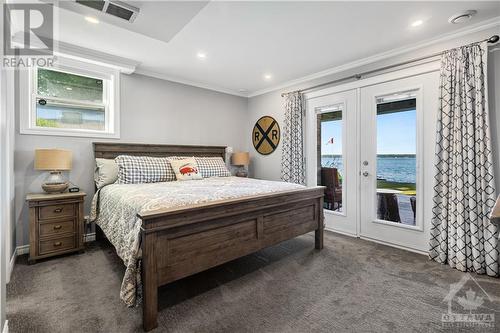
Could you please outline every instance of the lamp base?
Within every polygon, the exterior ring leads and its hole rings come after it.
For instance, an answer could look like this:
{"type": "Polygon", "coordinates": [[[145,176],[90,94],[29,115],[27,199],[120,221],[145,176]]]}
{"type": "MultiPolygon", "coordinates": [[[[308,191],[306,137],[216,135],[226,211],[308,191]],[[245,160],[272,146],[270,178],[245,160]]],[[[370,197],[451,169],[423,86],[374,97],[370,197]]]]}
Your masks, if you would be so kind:
{"type": "Polygon", "coordinates": [[[248,172],[244,169],[239,169],[236,173],[235,175],[238,177],[248,177],[248,172]]]}
{"type": "Polygon", "coordinates": [[[69,183],[64,179],[60,171],[51,171],[49,175],[41,187],[47,193],[63,193],[69,187],[69,183]]]}
{"type": "Polygon", "coordinates": [[[61,193],[65,192],[68,187],[69,187],[69,183],[67,181],[66,183],[52,184],[42,184],[42,189],[47,193],[51,193],[49,194],[56,193],[61,193]]]}

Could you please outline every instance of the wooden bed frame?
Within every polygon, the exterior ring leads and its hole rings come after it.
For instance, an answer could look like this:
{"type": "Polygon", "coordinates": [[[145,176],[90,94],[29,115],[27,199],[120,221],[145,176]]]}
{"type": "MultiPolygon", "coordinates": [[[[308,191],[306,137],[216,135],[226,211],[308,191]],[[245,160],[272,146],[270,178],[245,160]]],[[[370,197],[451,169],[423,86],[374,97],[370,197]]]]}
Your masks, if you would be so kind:
{"type": "MultiPolygon", "coordinates": [[[[157,327],[158,302],[157,297],[158,287],[249,254],[264,248],[315,230],[315,249],[323,249],[323,203],[324,187],[317,187],[206,203],[165,210],[144,212],[137,216],[142,219],[141,238],[142,256],[143,310],[143,328],[148,331],[157,327]]],[[[225,146],[197,146],[106,143],[93,143],[95,158],[114,158],[119,155],[170,156],[221,156],[225,161],[225,146]]]]}

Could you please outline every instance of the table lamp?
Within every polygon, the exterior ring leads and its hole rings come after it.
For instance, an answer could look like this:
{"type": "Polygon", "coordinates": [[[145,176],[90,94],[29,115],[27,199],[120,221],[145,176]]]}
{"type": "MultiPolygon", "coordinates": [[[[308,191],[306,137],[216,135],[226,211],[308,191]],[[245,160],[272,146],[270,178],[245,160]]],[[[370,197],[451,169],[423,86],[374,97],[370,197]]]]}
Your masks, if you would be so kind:
{"type": "Polygon", "coordinates": [[[62,175],[61,171],[71,170],[72,166],[72,152],[67,150],[55,149],[36,149],[35,153],[34,170],[40,170],[49,171],[49,174],[42,185],[43,190],[48,193],[62,193],[69,187],[69,183],[62,175]]]}
{"type": "Polygon", "coordinates": [[[247,177],[248,173],[245,167],[248,166],[249,162],[249,153],[247,152],[237,152],[232,154],[232,165],[238,166],[240,167],[236,173],[236,176],[241,177],[247,177]]]}

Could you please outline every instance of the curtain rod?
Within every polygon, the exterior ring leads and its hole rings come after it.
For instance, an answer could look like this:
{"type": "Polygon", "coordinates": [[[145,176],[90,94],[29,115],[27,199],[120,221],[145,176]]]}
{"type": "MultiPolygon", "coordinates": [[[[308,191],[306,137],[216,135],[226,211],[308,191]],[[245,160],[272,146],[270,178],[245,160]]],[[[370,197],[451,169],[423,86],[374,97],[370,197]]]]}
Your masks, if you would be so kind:
{"type": "MultiPolygon", "coordinates": [[[[306,88],[281,94],[281,97],[284,97],[289,94],[298,92],[301,93],[312,90],[322,87],[331,85],[345,81],[353,79],[358,80],[367,75],[382,71],[396,67],[398,67],[417,62],[438,56],[442,55],[445,51],[440,52],[414,59],[383,67],[353,75],[320,84],[306,88]]],[[[486,42],[493,44],[498,42],[500,38],[498,35],[494,35],[486,39],[477,42],[471,44],[486,42]]]]}

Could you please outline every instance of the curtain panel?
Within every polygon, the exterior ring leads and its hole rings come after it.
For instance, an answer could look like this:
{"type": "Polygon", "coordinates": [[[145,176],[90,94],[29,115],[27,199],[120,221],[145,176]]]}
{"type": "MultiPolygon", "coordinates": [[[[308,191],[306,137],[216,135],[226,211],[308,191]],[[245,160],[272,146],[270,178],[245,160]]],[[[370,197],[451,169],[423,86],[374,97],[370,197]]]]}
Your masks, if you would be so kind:
{"type": "Polygon", "coordinates": [[[283,129],[282,140],[281,178],[283,181],[305,185],[306,174],[305,165],[304,142],[304,124],[305,112],[303,102],[302,94],[298,92],[294,92],[286,95],[285,104],[284,131],[283,129]]]}
{"type": "Polygon", "coordinates": [[[433,202],[433,217],[431,223],[431,234],[429,255],[431,259],[462,271],[466,271],[498,277],[498,239],[496,226],[490,222],[489,215],[495,203],[496,195],[493,167],[487,96],[487,46],[484,42],[469,45],[447,51],[442,55],[440,77],[440,99],[437,123],[436,168],[433,202]]]}

